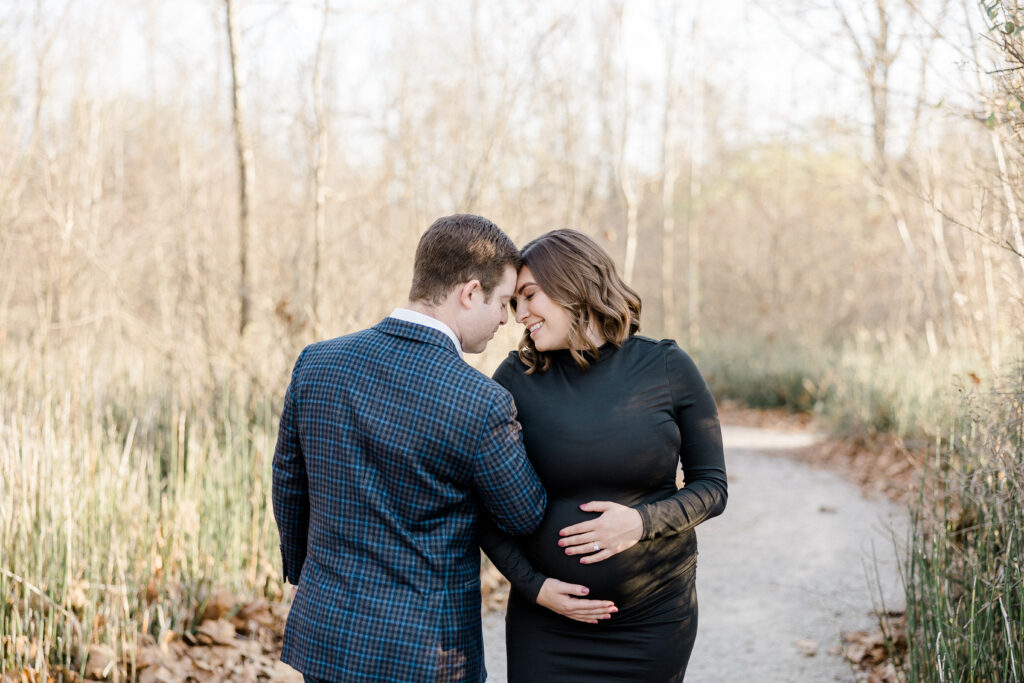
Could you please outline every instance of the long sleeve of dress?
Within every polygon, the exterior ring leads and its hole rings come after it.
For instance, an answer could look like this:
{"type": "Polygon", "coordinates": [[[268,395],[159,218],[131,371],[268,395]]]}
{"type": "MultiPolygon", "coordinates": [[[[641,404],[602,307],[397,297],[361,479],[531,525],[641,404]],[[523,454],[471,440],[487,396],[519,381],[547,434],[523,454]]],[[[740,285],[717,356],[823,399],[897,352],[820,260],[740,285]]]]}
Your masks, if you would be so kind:
{"type": "Polygon", "coordinates": [[[535,602],[542,586],[547,577],[537,571],[523,552],[514,537],[501,531],[494,523],[487,514],[480,514],[479,539],[481,548],[495,566],[510,582],[513,588],[530,601],[535,602]]]}
{"type": "Polygon", "coordinates": [[[680,457],[684,478],[685,486],[666,499],[636,507],[643,521],[643,540],[686,531],[704,521],[723,513],[727,499],[727,482],[721,431],[716,405],[710,391],[696,366],[687,354],[673,344],[666,355],[666,370],[672,395],[674,415],[681,435],[680,457]]]}

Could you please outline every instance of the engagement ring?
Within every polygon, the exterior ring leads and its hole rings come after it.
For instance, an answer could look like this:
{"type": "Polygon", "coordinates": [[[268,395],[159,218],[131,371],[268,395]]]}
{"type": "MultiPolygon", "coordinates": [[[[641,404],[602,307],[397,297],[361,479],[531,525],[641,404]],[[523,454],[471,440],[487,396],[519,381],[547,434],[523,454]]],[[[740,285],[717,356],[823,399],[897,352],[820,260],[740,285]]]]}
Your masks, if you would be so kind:
{"type": "Polygon", "coordinates": [[[600,550],[601,549],[599,543],[595,542],[594,541],[593,545],[595,552],[600,550]]]}

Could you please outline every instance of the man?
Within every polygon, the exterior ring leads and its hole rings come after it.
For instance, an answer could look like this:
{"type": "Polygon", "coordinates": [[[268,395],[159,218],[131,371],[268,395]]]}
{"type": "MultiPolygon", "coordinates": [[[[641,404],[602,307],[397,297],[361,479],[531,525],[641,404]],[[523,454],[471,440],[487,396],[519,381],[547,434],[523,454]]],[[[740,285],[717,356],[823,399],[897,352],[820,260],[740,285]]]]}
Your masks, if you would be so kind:
{"type": "Polygon", "coordinates": [[[280,533],[285,578],[298,586],[286,627],[282,659],[315,681],[484,681],[480,611],[478,514],[486,514],[508,534],[529,534],[540,524],[547,499],[524,452],[512,398],[504,389],[463,361],[462,352],[481,352],[507,317],[507,304],[513,295],[519,258],[515,245],[497,226],[482,217],[464,214],[438,219],[421,238],[417,249],[408,309],[398,309],[373,328],[309,346],[299,355],[287,390],[274,459],[273,506],[280,533]]]}

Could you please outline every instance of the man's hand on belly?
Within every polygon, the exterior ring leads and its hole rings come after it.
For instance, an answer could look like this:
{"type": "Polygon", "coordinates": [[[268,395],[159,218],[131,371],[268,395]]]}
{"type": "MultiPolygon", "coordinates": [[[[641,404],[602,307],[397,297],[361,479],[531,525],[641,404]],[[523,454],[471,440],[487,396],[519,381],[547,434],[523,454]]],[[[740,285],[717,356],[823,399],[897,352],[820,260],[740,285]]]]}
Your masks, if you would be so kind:
{"type": "Polygon", "coordinates": [[[643,523],[640,514],[633,508],[609,501],[592,501],[579,506],[582,511],[601,513],[597,518],[560,529],[558,545],[565,549],[566,555],[585,555],[579,561],[584,564],[592,564],[609,558],[635,545],[641,538],[643,531],[643,523]]]}

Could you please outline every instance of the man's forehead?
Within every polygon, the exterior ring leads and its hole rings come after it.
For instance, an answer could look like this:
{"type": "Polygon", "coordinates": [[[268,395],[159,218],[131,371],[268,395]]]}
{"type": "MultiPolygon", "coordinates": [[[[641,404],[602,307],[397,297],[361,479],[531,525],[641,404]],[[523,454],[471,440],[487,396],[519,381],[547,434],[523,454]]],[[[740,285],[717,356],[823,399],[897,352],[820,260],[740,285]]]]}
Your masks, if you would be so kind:
{"type": "Polygon", "coordinates": [[[499,297],[511,297],[514,293],[517,273],[510,265],[506,270],[501,279],[494,288],[493,294],[499,297]]]}

